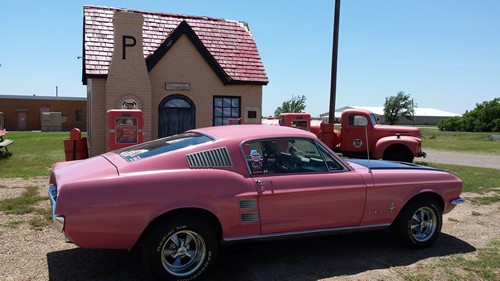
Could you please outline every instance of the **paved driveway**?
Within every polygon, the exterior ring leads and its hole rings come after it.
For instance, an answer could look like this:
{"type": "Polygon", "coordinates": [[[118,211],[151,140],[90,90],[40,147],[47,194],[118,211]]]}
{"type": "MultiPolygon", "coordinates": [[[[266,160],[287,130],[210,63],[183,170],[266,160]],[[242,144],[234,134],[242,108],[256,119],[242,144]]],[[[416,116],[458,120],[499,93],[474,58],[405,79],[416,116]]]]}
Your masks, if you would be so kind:
{"type": "Polygon", "coordinates": [[[478,167],[500,169],[500,155],[496,155],[476,154],[444,151],[424,149],[427,154],[427,158],[416,158],[415,161],[429,162],[447,164],[453,164],[458,165],[478,167]]]}

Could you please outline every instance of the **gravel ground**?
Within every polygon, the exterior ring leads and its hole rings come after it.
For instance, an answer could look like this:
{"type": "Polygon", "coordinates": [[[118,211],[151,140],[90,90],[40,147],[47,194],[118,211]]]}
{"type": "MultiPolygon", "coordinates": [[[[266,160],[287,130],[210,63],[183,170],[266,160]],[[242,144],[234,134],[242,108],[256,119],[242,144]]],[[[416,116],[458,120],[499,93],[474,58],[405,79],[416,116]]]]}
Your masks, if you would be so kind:
{"type": "MultiPolygon", "coordinates": [[[[226,247],[222,248],[214,270],[206,277],[207,281],[262,280],[405,280],[407,275],[427,274],[441,280],[447,279],[446,272],[435,269],[438,259],[457,255],[468,258],[476,258],[478,248],[485,247],[493,239],[499,239],[500,227],[500,203],[486,206],[476,206],[466,201],[444,217],[443,234],[432,248],[420,250],[408,250],[395,244],[389,232],[383,231],[315,238],[290,240],[226,247]]],[[[36,231],[27,224],[23,224],[13,227],[7,226],[9,222],[27,220],[30,216],[16,216],[0,214],[0,280],[14,281],[35,280],[119,280],[127,281],[141,280],[149,280],[138,256],[133,252],[110,250],[98,250],[82,249],[64,242],[62,234],[49,226],[36,231]]],[[[477,195],[465,194],[466,198],[477,195]]],[[[463,280],[469,280],[465,274],[463,280]]]]}

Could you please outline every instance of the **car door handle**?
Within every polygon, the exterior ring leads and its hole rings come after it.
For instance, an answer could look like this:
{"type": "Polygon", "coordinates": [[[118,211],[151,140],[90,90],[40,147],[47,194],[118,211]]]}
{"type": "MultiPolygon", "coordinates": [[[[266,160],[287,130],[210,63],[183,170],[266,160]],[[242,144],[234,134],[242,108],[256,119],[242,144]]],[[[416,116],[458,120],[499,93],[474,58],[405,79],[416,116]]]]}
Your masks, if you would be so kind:
{"type": "MultiPolygon", "coordinates": [[[[272,183],[272,181],[270,180],[256,180],[256,185],[260,187],[260,191],[263,193],[266,189],[264,185],[264,183],[272,183]]],[[[272,191],[271,189],[272,193],[274,193],[273,190],[272,191]]]]}
{"type": "Polygon", "coordinates": [[[256,184],[259,186],[263,186],[264,183],[272,183],[272,181],[270,180],[256,180],[256,184]]]}
{"type": "Polygon", "coordinates": [[[265,188],[262,181],[261,180],[257,180],[256,182],[257,186],[259,186],[261,192],[263,193],[265,190],[265,188]]]}

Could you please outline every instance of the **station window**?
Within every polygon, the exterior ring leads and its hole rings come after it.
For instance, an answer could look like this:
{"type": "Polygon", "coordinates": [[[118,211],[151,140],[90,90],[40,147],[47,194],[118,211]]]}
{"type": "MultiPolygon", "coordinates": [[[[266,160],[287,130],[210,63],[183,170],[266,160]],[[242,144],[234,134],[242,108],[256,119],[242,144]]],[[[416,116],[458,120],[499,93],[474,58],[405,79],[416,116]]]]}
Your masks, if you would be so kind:
{"type": "Polygon", "coordinates": [[[241,118],[240,110],[241,112],[241,97],[215,96],[213,106],[213,126],[228,125],[229,123],[229,119],[234,118],[241,118]]]}

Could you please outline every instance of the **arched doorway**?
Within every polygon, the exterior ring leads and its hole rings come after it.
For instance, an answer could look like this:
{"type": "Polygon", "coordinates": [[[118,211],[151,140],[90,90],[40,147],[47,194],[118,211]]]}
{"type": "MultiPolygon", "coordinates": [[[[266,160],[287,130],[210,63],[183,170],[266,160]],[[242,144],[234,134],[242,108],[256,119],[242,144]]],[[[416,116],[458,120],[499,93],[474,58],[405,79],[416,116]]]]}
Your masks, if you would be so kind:
{"type": "Polygon", "coordinates": [[[158,135],[159,138],[181,133],[187,130],[195,128],[195,107],[193,102],[185,96],[181,95],[171,95],[162,100],[159,106],[158,111],[159,120],[158,135]]]}

